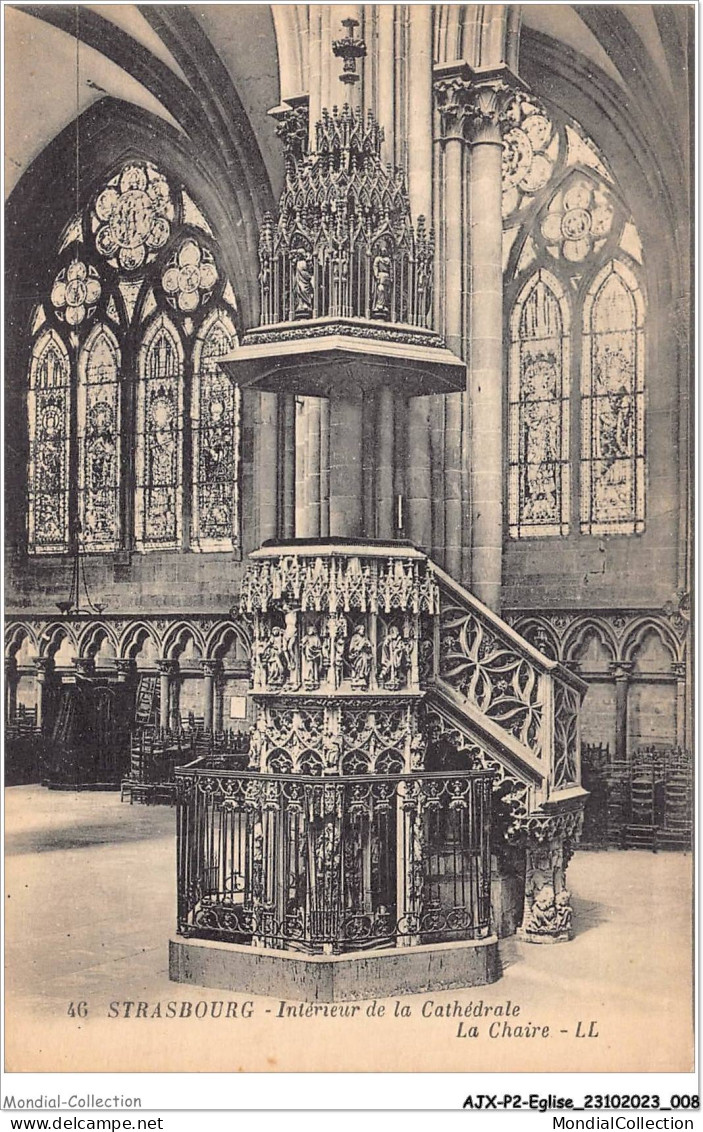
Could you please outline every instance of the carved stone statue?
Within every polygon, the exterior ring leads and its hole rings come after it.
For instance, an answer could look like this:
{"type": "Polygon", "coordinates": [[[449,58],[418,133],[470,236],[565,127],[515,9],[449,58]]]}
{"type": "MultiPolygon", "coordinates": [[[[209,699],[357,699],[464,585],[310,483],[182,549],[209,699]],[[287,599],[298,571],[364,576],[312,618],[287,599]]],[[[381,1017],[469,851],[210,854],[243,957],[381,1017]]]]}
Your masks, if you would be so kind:
{"type": "Polygon", "coordinates": [[[323,746],[324,766],[325,773],[330,774],[334,774],[339,773],[341,756],[343,751],[343,741],[341,735],[327,735],[324,740],[323,746]]]}
{"type": "Polygon", "coordinates": [[[267,684],[272,687],[280,687],[285,683],[289,673],[287,654],[287,646],[283,629],[275,624],[271,629],[270,635],[264,647],[262,659],[267,684]]]}
{"type": "Polygon", "coordinates": [[[569,893],[564,884],[564,855],[563,844],[557,839],[552,839],[532,848],[528,853],[528,863],[525,888],[526,908],[523,923],[518,932],[519,937],[529,942],[546,943],[568,940],[571,934],[572,912],[569,893]]]}
{"type": "Polygon", "coordinates": [[[265,744],[266,722],[263,716],[258,717],[255,727],[251,733],[249,751],[248,769],[254,771],[260,771],[263,752],[265,744]]]}
{"type": "Polygon", "coordinates": [[[527,931],[536,934],[555,934],[557,912],[555,904],[555,897],[554,890],[551,885],[544,885],[535,895],[529,915],[526,919],[524,927],[527,931]]]}
{"type": "Polygon", "coordinates": [[[407,643],[401,634],[397,625],[391,625],[382,646],[380,680],[385,687],[390,690],[398,690],[403,683],[407,666],[407,643]]]}
{"type": "Polygon", "coordinates": [[[385,253],[385,248],[382,253],[375,255],[373,262],[373,286],[371,312],[374,317],[381,318],[386,318],[390,314],[391,291],[391,280],[392,262],[390,256],[385,253]]]}
{"type": "Polygon", "coordinates": [[[563,889],[555,897],[556,918],[555,923],[556,930],[562,935],[570,936],[573,916],[573,911],[570,901],[570,891],[563,889]]]}
{"type": "Polygon", "coordinates": [[[310,691],[319,687],[323,652],[322,640],[315,625],[309,624],[301,644],[302,676],[304,687],[310,691]]]}
{"type": "Polygon", "coordinates": [[[253,678],[255,687],[266,683],[266,671],[265,658],[269,643],[269,639],[263,627],[255,637],[253,646],[252,655],[253,678]]]}
{"type": "Polygon", "coordinates": [[[352,687],[359,689],[364,689],[368,687],[372,657],[372,645],[367,635],[363,624],[357,624],[352,633],[347,650],[351,674],[352,687]]]}
{"type": "Polygon", "coordinates": [[[305,318],[312,316],[314,295],[313,286],[313,272],[310,260],[303,251],[298,251],[295,263],[293,283],[293,306],[295,318],[305,318]]]}

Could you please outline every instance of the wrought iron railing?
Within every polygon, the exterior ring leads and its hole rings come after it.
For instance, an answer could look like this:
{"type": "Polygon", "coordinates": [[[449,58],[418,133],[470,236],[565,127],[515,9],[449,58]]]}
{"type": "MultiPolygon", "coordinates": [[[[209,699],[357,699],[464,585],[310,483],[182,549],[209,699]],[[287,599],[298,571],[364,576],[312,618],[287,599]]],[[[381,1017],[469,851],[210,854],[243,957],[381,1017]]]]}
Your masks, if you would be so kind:
{"type": "Polygon", "coordinates": [[[364,776],[320,777],[216,771],[198,762],[178,769],[178,932],[183,935],[317,953],[483,938],[490,932],[490,839],[491,773],[485,771],[364,776]]]}

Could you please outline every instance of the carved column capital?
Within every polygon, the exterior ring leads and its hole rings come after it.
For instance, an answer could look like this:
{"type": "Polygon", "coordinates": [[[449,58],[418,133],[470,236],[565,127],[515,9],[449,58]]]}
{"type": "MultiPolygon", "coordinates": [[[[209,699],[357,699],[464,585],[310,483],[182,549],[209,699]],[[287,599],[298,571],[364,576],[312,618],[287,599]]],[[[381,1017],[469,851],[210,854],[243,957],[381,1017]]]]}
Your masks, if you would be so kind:
{"type": "Polygon", "coordinates": [[[53,658],[44,657],[40,657],[35,660],[35,674],[38,681],[43,682],[54,674],[55,664],[53,658]]]}
{"type": "Polygon", "coordinates": [[[86,677],[91,677],[95,675],[96,663],[94,657],[76,657],[74,663],[76,673],[81,676],[86,677]]]}
{"type": "Polygon", "coordinates": [[[493,68],[486,71],[476,70],[464,65],[458,68],[437,68],[434,87],[442,140],[462,140],[470,144],[486,143],[502,144],[502,134],[514,124],[514,106],[519,88],[518,79],[506,68],[493,68]]]}
{"type": "Polygon", "coordinates": [[[207,658],[200,661],[200,665],[204,677],[216,677],[220,672],[222,667],[222,663],[219,659],[213,658],[207,658]]]}
{"type": "Polygon", "coordinates": [[[178,661],[166,658],[162,658],[157,661],[157,665],[160,673],[165,676],[172,677],[178,674],[179,668],[178,661]]]}
{"type": "Polygon", "coordinates": [[[628,681],[634,667],[633,662],[627,661],[616,661],[610,663],[609,668],[610,675],[617,681],[628,681]]]}
{"type": "Polygon", "coordinates": [[[440,128],[440,135],[442,140],[464,140],[463,126],[464,118],[470,94],[470,83],[465,79],[455,76],[437,79],[434,85],[435,101],[439,116],[440,128]]]}
{"type": "Polygon", "coordinates": [[[672,671],[678,682],[685,680],[687,672],[687,666],[685,661],[676,661],[671,664],[672,671]]]}
{"type": "Polygon", "coordinates": [[[120,658],[116,660],[116,668],[118,681],[125,683],[133,679],[136,674],[137,668],[136,661],[131,658],[120,658]]]}

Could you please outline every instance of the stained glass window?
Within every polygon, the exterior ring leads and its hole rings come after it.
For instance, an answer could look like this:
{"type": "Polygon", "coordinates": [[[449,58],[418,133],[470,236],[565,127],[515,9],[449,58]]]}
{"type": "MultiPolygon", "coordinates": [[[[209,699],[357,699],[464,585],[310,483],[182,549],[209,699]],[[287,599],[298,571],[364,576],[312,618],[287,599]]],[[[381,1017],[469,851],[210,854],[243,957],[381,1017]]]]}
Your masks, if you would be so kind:
{"type": "Polygon", "coordinates": [[[502,210],[504,218],[508,218],[518,211],[528,207],[535,194],[545,187],[551,178],[555,163],[559,156],[561,142],[559,131],[542,106],[527,96],[518,96],[510,110],[510,122],[503,135],[502,168],[502,210]]]}
{"type": "Polygon", "coordinates": [[[29,485],[28,540],[30,549],[36,553],[61,553],[68,549],[68,496],[70,428],[70,379],[71,369],[68,349],[54,329],[43,332],[34,344],[30,365],[28,401],[29,444],[29,485]]]}
{"type": "Polygon", "coordinates": [[[558,190],[552,198],[541,220],[540,231],[550,255],[557,260],[561,256],[574,263],[582,263],[591,253],[601,250],[611,230],[615,211],[612,195],[605,187],[596,183],[589,176],[575,175],[568,180],[565,187],[558,190]]]}
{"type": "Polygon", "coordinates": [[[55,261],[47,266],[45,289],[27,327],[33,344],[27,380],[29,450],[28,543],[29,553],[69,553],[78,545],[84,553],[107,553],[126,545],[141,551],[183,549],[188,541],[198,551],[231,549],[239,545],[239,483],[240,394],[215,362],[236,344],[236,297],[222,269],[215,234],[187,189],[147,160],[133,158],[108,172],[83,208],[67,222],[59,241],[55,261]],[[135,384],[135,396],[124,394],[125,383],[135,384]]]}
{"type": "Polygon", "coordinates": [[[240,394],[238,388],[217,364],[217,358],[232,350],[236,344],[236,333],[230,317],[223,310],[215,310],[204,322],[196,339],[193,354],[192,428],[193,442],[192,547],[204,550],[232,549],[238,538],[238,467],[240,394]]]}
{"type": "Polygon", "coordinates": [[[583,310],[583,340],[581,370],[581,528],[584,533],[633,533],[644,529],[645,506],[644,429],[644,302],[634,274],[621,262],[613,260],[598,274],[585,299],[583,310]]]}
{"type": "Polygon", "coordinates": [[[183,464],[182,430],[183,418],[184,355],[178,331],[166,316],[158,314],[145,335],[139,354],[138,372],[136,471],[136,541],[139,549],[172,549],[179,546],[182,528],[183,464]]]}
{"type": "Polygon", "coordinates": [[[579,516],[583,534],[634,534],[645,529],[644,301],[637,277],[645,261],[639,233],[610,167],[580,126],[525,95],[519,95],[512,110],[512,120],[503,138],[503,263],[508,317],[509,459],[508,506],[509,533],[512,538],[568,534],[570,515],[579,516]]]}
{"type": "Polygon", "coordinates": [[[119,527],[120,392],[119,384],[120,352],[116,338],[107,326],[99,324],[94,327],[81,352],[79,360],[78,408],[78,512],[82,545],[86,551],[104,551],[113,549],[118,545],[119,527]]]}
{"type": "Polygon", "coordinates": [[[569,439],[569,308],[562,288],[552,274],[540,268],[519,294],[512,316],[509,370],[509,528],[511,536],[565,534],[568,530],[570,483],[569,439]]]}

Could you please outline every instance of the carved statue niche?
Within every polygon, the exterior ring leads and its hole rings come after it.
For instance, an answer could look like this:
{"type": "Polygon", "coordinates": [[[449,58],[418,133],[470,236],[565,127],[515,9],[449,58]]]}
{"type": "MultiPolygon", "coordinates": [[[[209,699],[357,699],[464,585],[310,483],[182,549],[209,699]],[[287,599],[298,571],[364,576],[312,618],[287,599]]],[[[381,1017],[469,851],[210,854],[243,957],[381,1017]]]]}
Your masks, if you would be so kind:
{"type": "Polygon", "coordinates": [[[295,319],[312,318],[314,300],[314,287],[313,278],[314,274],[312,258],[307,249],[303,247],[297,247],[292,250],[291,254],[293,281],[293,311],[295,319]]]}
{"type": "Polygon", "coordinates": [[[343,740],[341,735],[335,734],[329,734],[325,736],[323,746],[324,768],[324,773],[328,775],[332,775],[340,773],[341,760],[343,752],[343,740]]]}
{"type": "Polygon", "coordinates": [[[313,621],[308,621],[301,639],[301,672],[303,687],[308,691],[315,690],[320,687],[323,659],[323,640],[318,630],[317,623],[313,621]]]}
{"type": "Polygon", "coordinates": [[[327,669],[327,679],[331,686],[340,688],[343,680],[344,672],[344,658],[348,633],[348,625],[346,616],[341,613],[329,614],[326,627],[323,633],[323,669],[327,669]]]}
{"type": "Polygon", "coordinates": [[[281,688],[289,678],[290,674],[287,646],[283,627],[275,623],[271,628],[268,638],[264,645],[261,656],[266,685],[270,688],[281,688]]]}
{"type": "Polygon", "coordinates": [[[381,660],[379,676],[380,683],[389,691],[397,691],[405,685],[409,664],[411,641],[403,636],[397,624],[393,623],[389,627],[381,648],[381,660]]]}
{"type": "Polygon", "coordinates": [[[373,318],[384,319],[389,318],[391,303],[392,275],[392,260],[389,253],[390,249],[386,241],[381,241],[375,248],[372,263],[372,292],[371,313],[373,318]]]}
{"type": "Polygon", "coordinates": [[[362,621],[354,625],[347,647],[347,656],[351,678],[352,687],[357,690],[367,690],[369,683],[373,653],[372,644],[366,632],[366,628],[362,621]]]}
{"type": "Polygon", "coordinates": [[[292,606],[285,605],[283,610],[284,626],[284,636],[286,659],[289,675],[289,682],[291,689],[295,689],[298,685],[298,651],[297,632],[298,614],[292,606]]]}
{"type": "Polygon", "coordinates": [[[415,731],[410,740],[410,762],[412,771],[419,771],[425,768],[425,761],[427,750],[427,743],[425,738],[420,731],[415,731]]]}

